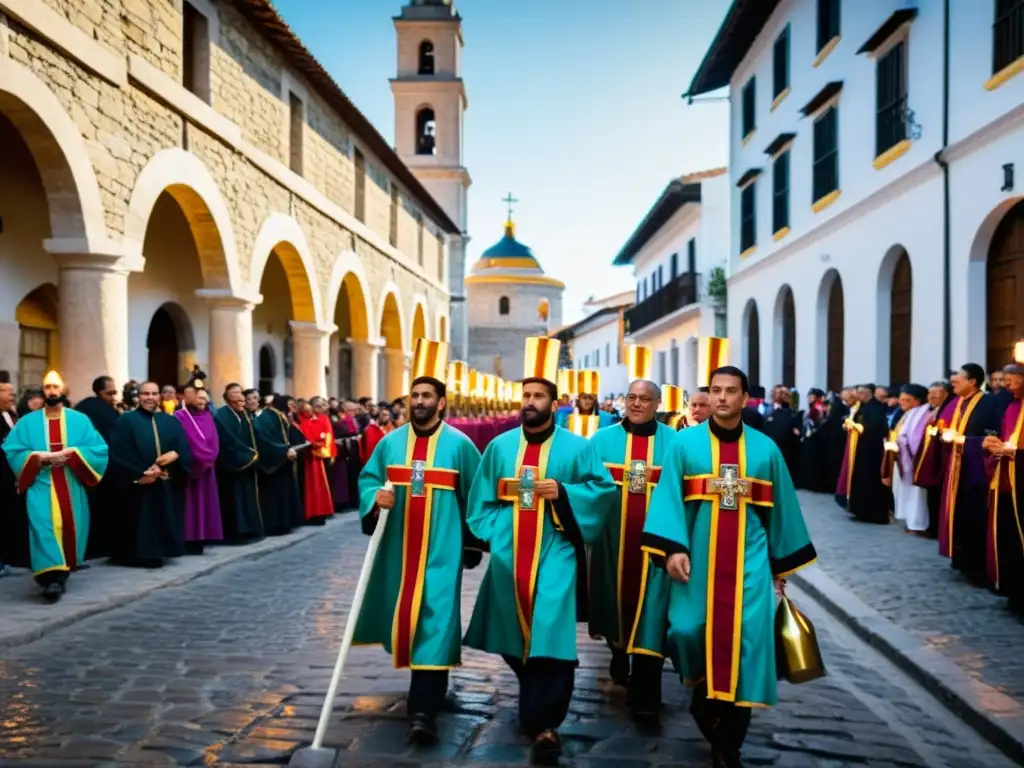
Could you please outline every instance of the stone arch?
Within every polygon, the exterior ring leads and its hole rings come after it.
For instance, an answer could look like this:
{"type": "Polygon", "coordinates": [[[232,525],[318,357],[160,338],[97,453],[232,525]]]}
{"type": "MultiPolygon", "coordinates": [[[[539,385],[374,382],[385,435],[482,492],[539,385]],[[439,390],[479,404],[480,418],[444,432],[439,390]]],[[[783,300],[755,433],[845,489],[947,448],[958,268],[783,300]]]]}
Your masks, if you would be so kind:
{"type": "Polygon", "coordinates": [[[340,329],[346,328],[335,320],[338,311],[341,307],[340,300],[344,291],[348,317],[348,336],[356,340],[363,341],[371,340],[370,327],[370,318],[375,318],[373,340],[378,337],[380,324],[379,319],[371,307],[369,283],[362,263],[357,254],[351,251],[344,251],[335,258],[327,291],[327,302],[325,308],[325,317],[329,320],[334,320],[340,329]]]}
{"type": "Polygon", "coordinates": [[[1003,214],[990,239],[986,254],[985,275],[985,303],[986,367],[991,370],[1013,362],[1016,344],[1024,335],[1024,237],[1024,200],[1019,200],[1003,214]]]}
{"type": "Polygon", "coordinates": [[[416,155],[436,155],[437,129],[436,116],[433,107],[428,104],[423,104],[416,109],[415,117],[416,155]]]}
{"type": "Polygon", "coordinates": [[[845,311],[843,286],[841,276],[834,267],[825,272],[819,285],[817,301],[817,325],[818,332],[815,378],[829,390],[837,393],[842,389],[844,377],[844,353],[845,311]]]}
{"type": "Polygon", "coordinates": [[[269,343],[264,343],[260,348],[258,357],[257,386],[262,396],[273,394],[277,372],[277,368],[276,355],[273,346],[269,343]]]}
{"type": "Polygon", "coordinates": [[[184,384],[189,372],[196,361],[196,345],[193,327],[186,311],[177,302],[166,302],[157,308],[150,321],[146,339],[147,353],[147,378],[162,386],[169,385],[180,386],[184,384]]]}
{"type": "Polygon", "coordinates": [[[879,381],[887,386],[894,383],[902,385],[911,382],[912,302],[912,264],[908,251],[900,244],[893,244],[886,252],[880,265],[877,284],[877,322],[876,369],[879,381]]]}
{"type": "Polygon", "coordinates": [[[446,311],[443,309],[439,309],[435,318],[435,324],[437,341],[450,342],[449,333],[449,318],[446,311]]]}
{"type": "Polygon", "coordinates": [[[412,298],[412,306],[413,310],[410,331],[409,349],[413,350],[416,337],[433,338],[430,332],[427,321],[427,305],[425,296],[422,294],[415,294],[412,298]]]}
{"type": "Polygon", "coordinates": [[[15,382],[16,388],[41,387],[43,378],[48,370],[58,367],[60,349],[58,316],[59,312],[59,294],[57,286],[45,282],[27,293],[16,306],[14,318],[19,330],[15,348],[17,352],[18,377],[15,382]]]}
{"type": "Polygon", "coordinates": [[[418,75],[434,75],[436,71],[435,51],[435,47],[432,41],[428,39],[425,39],[419,43],[418,52],[418,75]]]}
{"type": "Polygon", "coordinates": [[[199,254],[204,288],[229,292],[234,296],[244,296],[236,243],[228,207],[216,183],[200,160],[194,155],[180,148],[159,150],[150,160],[139,175],[130,199],[125,225],[124,248],[129,268],[140,271],[144,265],[143,249],[149,217],[159,197],[166,191],[179,205],[188,222],[199,254]]]}
{"type": "Polygon", "coordinates": [[[760,325],[758,308],[756,300],[752,298],[746,302],[743,315],[742,336],[743,342],[741,364],[748,376],[748,380],[751,387],[760,386],[760,369],[761,365],[760,344],[760,325]]]}
{"type": "Polygon", "coordinates": [[[378,336],[383,339],[384,346],[390,349],[398,349],[405,350],[404,340],[406,336],[404,330],[406,324],[401,310],[402,304],[400,292],[396,284],[389,280],[383,287],[378,304],[378,311],[376,329],[378,336]]]}
{"type": "Polygon", "coordinates": [[[285,271],[292,304],[292,319],[301,322],[319,324],[324,321],[320,290],[315,265],[304,232],[293,217],[276,211],[266,219],[257,236],[252,256],[248,294],[254,297],[259,295],[261,282],[267,263],[272,253],[277,255],[285,271]]]}
{"type": "Polygon", "coordinates": [[[792,288],[787,284],[782,284],[777,295],[773,315],[774,344],[773,344],[775,365],[773,385],[780,384],[790,387],[795,386],[796,364],[796,329],[795,302],[792,288]]]}
{"type": "Polygon", "coordinates": [[[116,253],[118,248],[108,238],[102,201],[98,183],[87,148],[80,132],[53,92],[33,72],[10,59],[0,59],[0,112],[12,122],[28,146],[40,173],[48,202],[51,240],[47,244],[49,249],[57,252],[116,253]]]}

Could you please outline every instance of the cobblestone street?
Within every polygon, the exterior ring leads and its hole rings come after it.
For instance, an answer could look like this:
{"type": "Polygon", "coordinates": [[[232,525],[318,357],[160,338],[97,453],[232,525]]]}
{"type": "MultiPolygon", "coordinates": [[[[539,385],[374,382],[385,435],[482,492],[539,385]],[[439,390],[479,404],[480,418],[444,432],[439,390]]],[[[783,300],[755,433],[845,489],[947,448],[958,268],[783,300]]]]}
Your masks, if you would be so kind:
{"type": "MultiPolygon", "coordinates": [[[[237,562],[182,586],[159,590],[134,603],[57,630],[35,642],[5,651],[0,666],[0,765],[97,768],[131,765],[282,765],[296,748],[311,741],[366,543],[351,515],[296,545],[253,561],[237,562]]],[[[830,676],[800,687],[783,685],[777,709],[756,712],[745,752],[747,765],[787,768],[840,768],[853,765],[935,768],[998,768],[1012,764],[806,597],[794,589],[791,596],[816,624],[830,676]]],[[[394,671],[379,648],[354,651],[327,741],[343,750],[343,766],[524,765],[528,746],[515,730],[515,680],[500,660],[471,652],[453,676],[454,700],[441,722],[442,744],[430,751],[413,752],[407,747],[404,708],[405,673],[394,671]]],[[[708,750],[685,710],[688,695],[667,671],[664,731],[653,738],[634,730],[625,714],[624,696],[608,682],[606,651],[584,638],[574,703],[564,733],[568,765],[614,768],[708,765],[708,750]]],[[[817,538],[825,560],[866,554],[850,541],[827,542],[817,538]]],[[[467,574],[463,618],[467,618],[483,568],[467,574]]],[[[912,550],[930,545],[901,537],[912,550]]],[[[73,589],[64,600],[78,599],[73,589]]]]}
{"type": "Polygon", "coordinates": [[[901,524],[881,526],[855,522],[827,495],[801,493],[801,502],[819,557],[818,566],[830,577],[894,623],[914,633],[969,674],[1007,694],[1024,706],[1024,624],[1005,609],[1005,601],[984,589],[972,588],[950,565],[950,560],[939,556],[937,542],[905,534],[901,524]]]}

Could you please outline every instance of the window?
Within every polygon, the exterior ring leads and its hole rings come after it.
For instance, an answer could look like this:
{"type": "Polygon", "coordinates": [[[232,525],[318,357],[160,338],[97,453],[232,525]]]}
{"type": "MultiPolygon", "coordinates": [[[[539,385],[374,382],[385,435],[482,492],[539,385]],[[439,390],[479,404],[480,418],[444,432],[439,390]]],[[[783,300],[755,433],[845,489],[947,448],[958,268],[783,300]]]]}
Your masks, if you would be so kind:
{"type": "Polygon", "coordinates": [[[789,26],[787,25],[776,39],[773,50],[773,99],[777,99],[789,88],[789,26]]]}
{"type": "Polygon", "coordinates": [[[416,154],[421,155],[436,155],[436,125],[434,112],[432,108],[428,107],[424,107],[417,112],[416,121],[416,154]]]}
{"type": "Polygon", "coordinates": [[[606,343],[605,354],[605,362],[606,366],[611,366],[611,354],[610,356],[611,348],[610,343],[606,343]]]}
{"type": "Polygon", "coordinates": [[[510,314],[510,301],[509,297],[505,296],[501,296],[499,299],[499,315],[506,316],[510,314]]]}
{"type": "Polygon", "coordinates": [[[303,102],[296,94],[289,92],[289,114],[290,118],[289,143],[289,165],[291,170],[301,176],[303,172],[303,155],[304,117],[303,102]]]}
{"type": "Polygon", "coordinates": [[[832,40],[840,35],[840,0],[818,0],[817,51],[821,52],[832,40]]]}
{"type": "Polygon", "coordinates": [[[639,303],[642,299],[642,282],[638,282],[636,289],[636,302],[639,303]]]}
{"type": "Polygon", "coordinates": [[[670,279],[674,281],[678,276],[678,253],[673,253],[670,258],[670,279]]]}
{"type": "Polygon", "coordinates": [[[657,273],[657,282],[659,290],[664,287],[663,272],[663,265],[659,265],[657,273]]]}
{"type": "Polygon", "coordinates": [[[741,136],[744,140],[754,132],[756,125],[755,115],[756,101],[756,77],[751,77],[743,88],[742,93],[742,117],[741,136]]]}
{"type": "Polygon", "coordinates": [[[359,149],[355,147],[354,154],[355,176],[355,184],[354,215],[360,221],[365,223],[366,180],[366,168],[365,157],[359,149]]]}
{"type": "Polygon", "coordinates": [[[680,383],[680,359],[679,348],[675,340],[673,340],[670,352],[671,375],[670,382],[678,387],[680,383]]]}
{"type": "Polygon", "coordinates": [[[399,192],[396,186],[392,183],[390,186],[390,202],[389,225],[389,242],[392,247],[397,247],[398,243],[398,228],[399,206],[399,192]]]}
{"type": "Polygon", "coordinates": [[[775,158],[773,165],[773,233],[777,233],[789,226],[789,151],[785,150],[775,158]]]}
{"type": "Polygon", "coordinates": [[[435,57],[434,46],[431,41],[425,40],[419,45],[418,72],[419,75],[435,75],[435,57]]]}
{"type": "Polygon", "coordinates": [[[876,157],[907,138],[906,122],[905,117],[907,100],[906,85],[906,44],[902,40],[878,60],[876,92],[876,157]]]}
{"type": "Polygon", "coordinates": [[[209,22],[207,17],[186,1],[183,5],[182,52],[182,84],[189,91],[207,103],[211,101],[210,74],[210,51],[209,22]]]}
{"type": "Polygon", "coordinates": [[[658,352],[658,368],[659,376],[658,380],[663,382],[667,381],[667,353],[665,350],[658,352]]]}
{"type": "Polygon", "coordinates": [[[696,238],[691,238],[687,244],[687,272],[692,275],[696,272],[696,238]]]}
{"type": "Polygon", "coordinates": [[[993,74],[998,73],[1013,63],[1024,54],[1024,0],[996,0],[995,9],[995,19],[993,27],[993,74]]]}
{"type": "Polygon", "coordinates": [[[424,235],[425,225],[422,213],[416,213],[417,229],[417,257],[419,267],[424,267],[425,256],[424,253],[424,235]]]}
{"type": "Polygon", "coordinates": [[[755,194],[756,182],[752,182],[741,191],[741,219],[740,250],[741,254],[745,252],[756,245],[756,198],[755,194]]]}
{"type": "Polygon", "coordinates": [[[814,122],[813,171],[813,202],[817,201],[839,188],[838,169],[837,123],[837,107],[832,106],[814,122]]]}

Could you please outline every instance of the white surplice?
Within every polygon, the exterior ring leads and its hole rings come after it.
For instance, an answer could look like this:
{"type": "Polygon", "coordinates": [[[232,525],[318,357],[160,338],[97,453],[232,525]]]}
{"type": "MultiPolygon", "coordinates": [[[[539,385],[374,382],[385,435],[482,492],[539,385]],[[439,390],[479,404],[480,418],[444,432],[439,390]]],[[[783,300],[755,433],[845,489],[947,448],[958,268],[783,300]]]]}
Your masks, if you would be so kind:
{"type": "Polygon", "coordinates": [[[925,431],[924,422],[929,412],[929,408],[927,404],[910,409],[905,414],[897,441],[899,449],[893,475],[894,517],[904,521],[909,531],[924,531],[928,529],[929,515],[927,500],[927,489],[913,485],[914,463],[925,431]]]}

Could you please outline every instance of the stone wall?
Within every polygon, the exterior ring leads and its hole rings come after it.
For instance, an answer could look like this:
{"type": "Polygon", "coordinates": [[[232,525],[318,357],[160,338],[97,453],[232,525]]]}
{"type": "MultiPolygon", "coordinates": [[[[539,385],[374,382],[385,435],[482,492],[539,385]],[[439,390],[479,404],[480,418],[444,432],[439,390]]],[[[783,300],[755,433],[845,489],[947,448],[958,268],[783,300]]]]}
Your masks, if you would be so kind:
{"type": "MultiPolygon", "coordinates": [[[[364,225],[355,220],[354,149],[360,143],[336,113],[295,73],[288,70],[278,52],[227,2],[196,0],[198,8],[215,7],[218,17],[210,53],[211,100],[208,107],[181,86],[182,0],[43,0],[29,10],[34,19],[23,21],[1,0],[0,11],[7,28],[7,54],[11,63],[30,72],[55,97],[79,134],[69,143],[78,143],[88,157],[102,204],[102,230],[116,245],[132,227],[128,204],[139,191],[140,177],[159,153],[180,148],[199,160],[228,212],[230,233],[217,231],[210,218],[219,201],[200,200],[197,209],[186,211],[197,239],[212,233],[224,244],[224,258],[236,260],[240,286],[249,284],[257,235],[272,213],[291,215],[307,240],[314,270],[307,277],[323,308],[334,305],[330,290],[339,254],[356,253],[371,308],[370,331],[372,337],[380,298],[387,282],[397,286],[407,345],[416,294],[426,297],[428,332],[435,332],[435,316],[447,313],[448,293],[438,274],[437,224],[426,217],[422,267],[418,255],[420,205],[399,188],[397,249],[390,246],[392,181],[382,162],[363,148],[367,169],[364,225]],[[289,91],[304,99],[303,179],[289,170],[289,91]],[[125,62],[120,76],[100,76],[101,61],[125,62]]],[[[222,265],[203,263],[208,288],[225,288],[222,265]]],[[[179,168],[178,184],[188,188],[196,168],[179,168]]],[[[5,51],[0,46],[0,92],[4,86],[5,51]]],[[[82,190],[61,189],[59,196],[82,195],[82,190]]],[[[199,247],[204,259],[215,249],[199,247]]],[[[58,200],[51,189],[50,206],[58,200]]],[[[316,319],[331,324],[331,316],[316,319]]]]}

